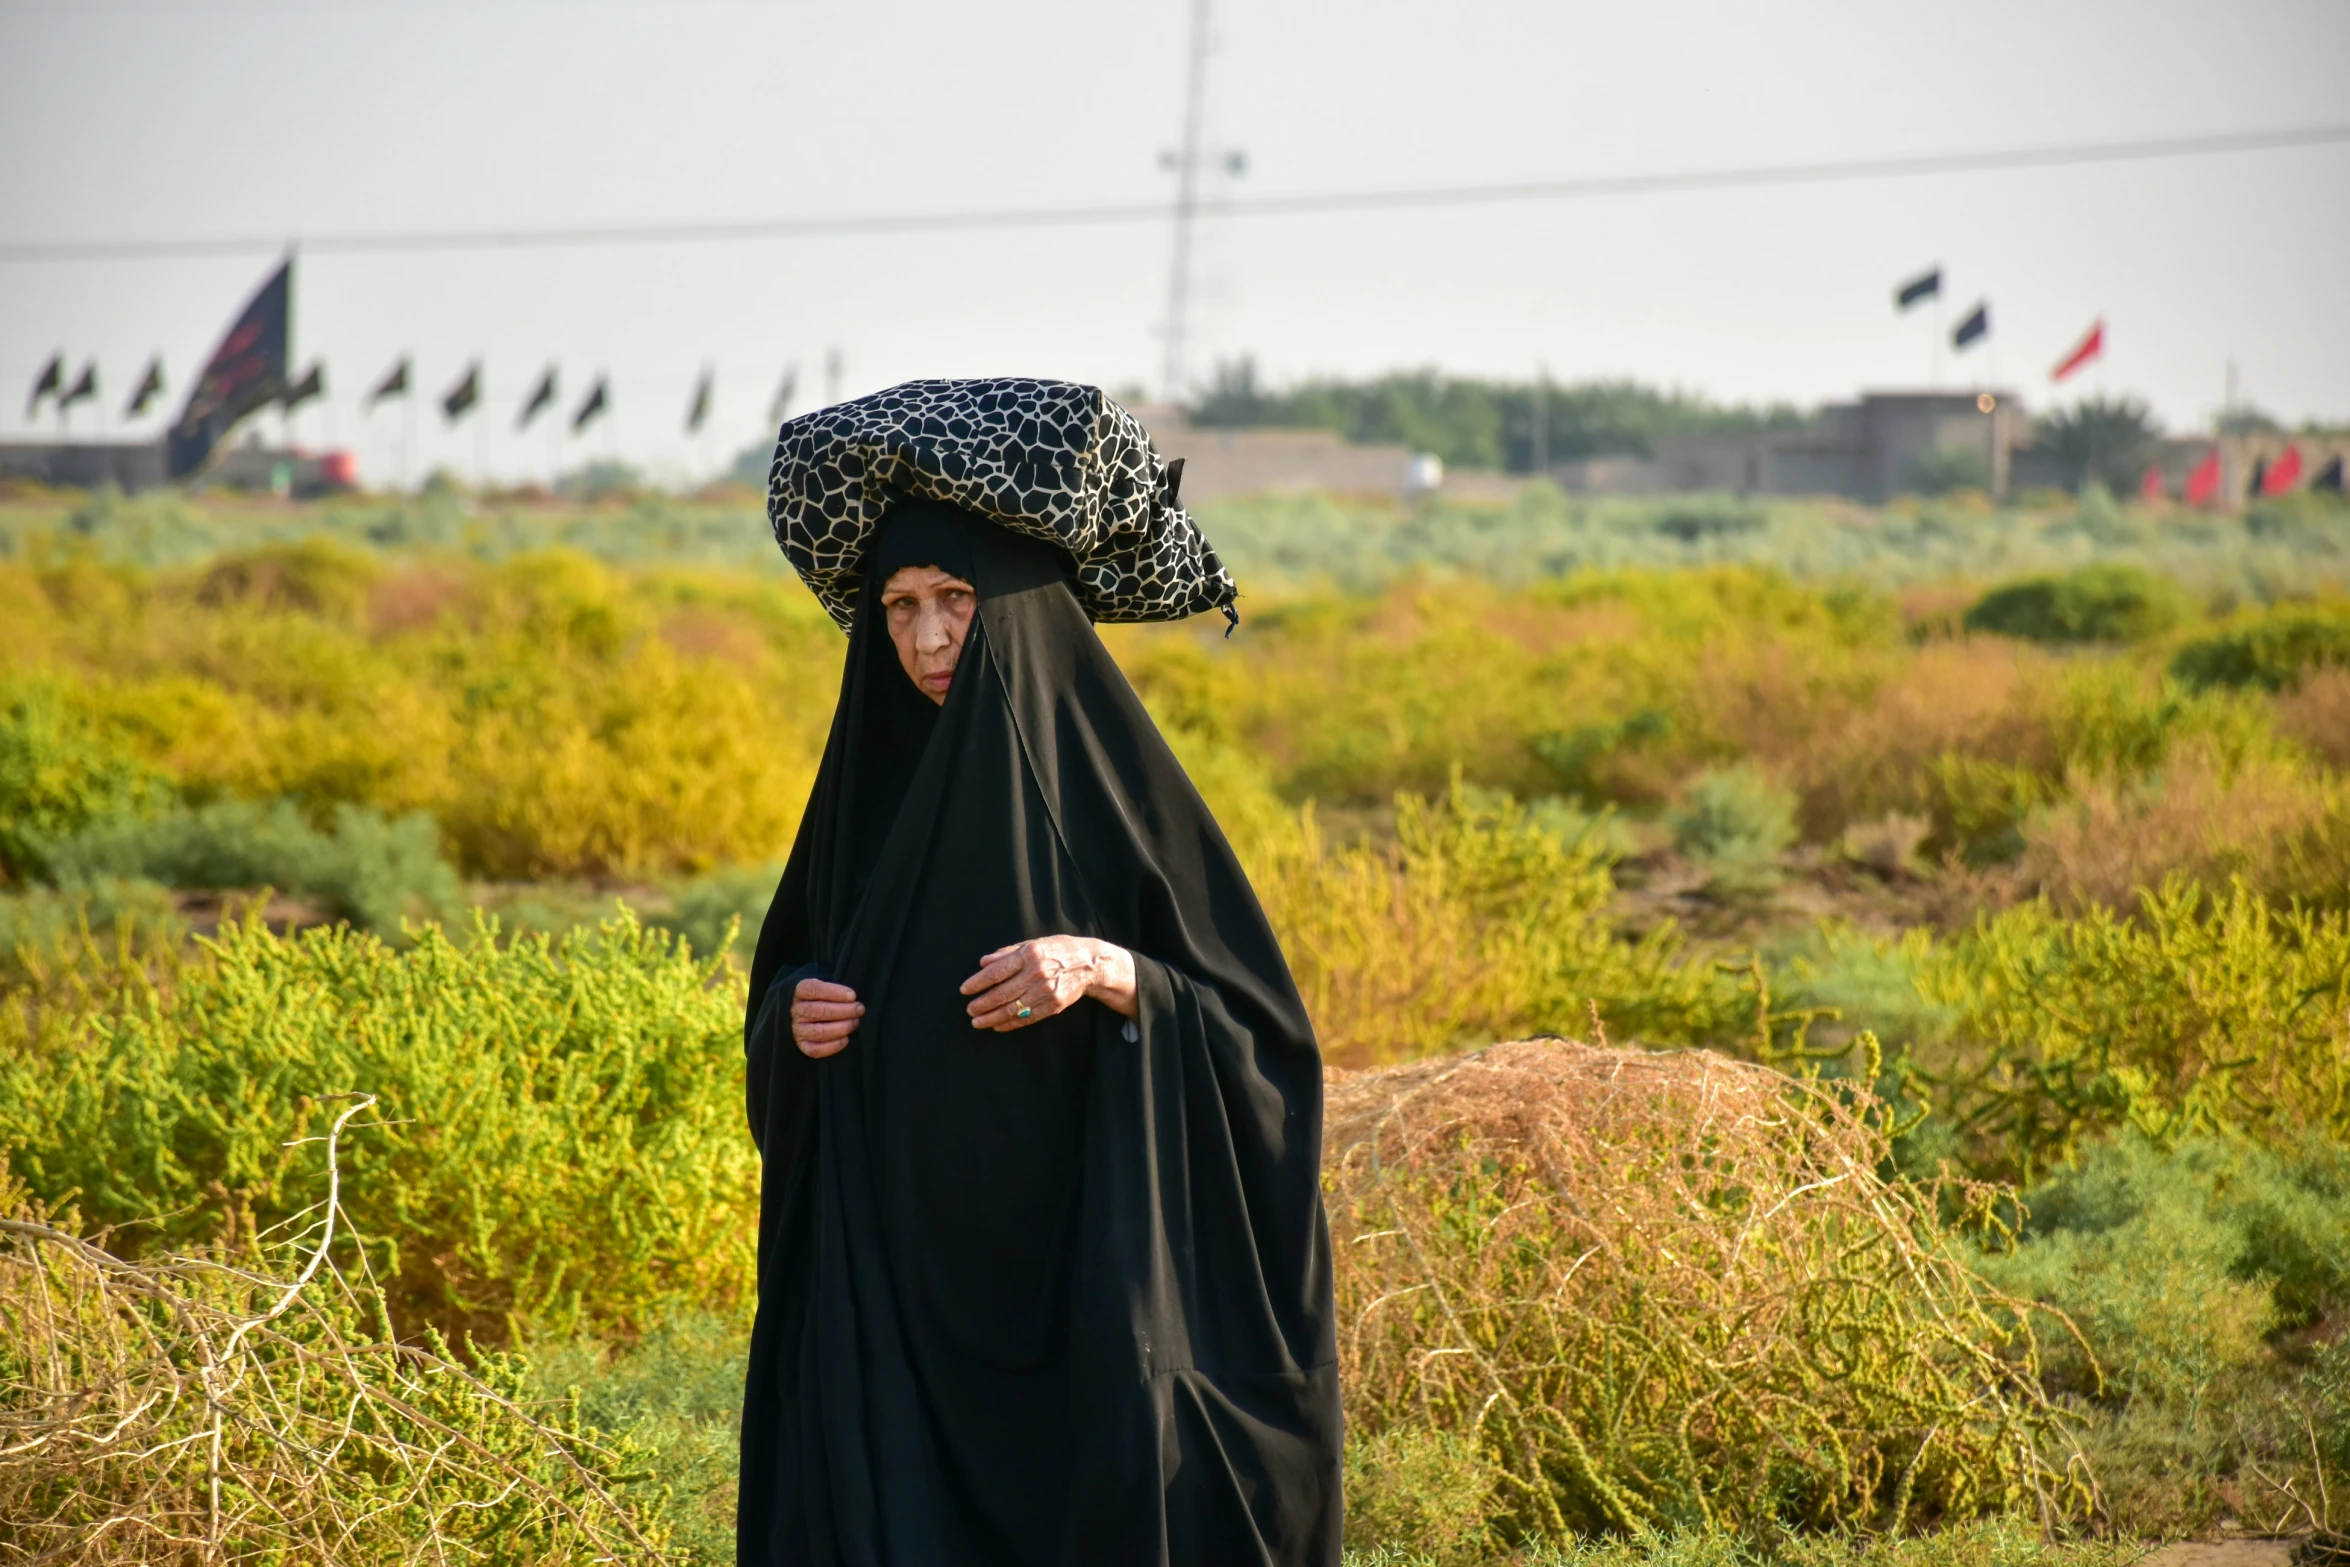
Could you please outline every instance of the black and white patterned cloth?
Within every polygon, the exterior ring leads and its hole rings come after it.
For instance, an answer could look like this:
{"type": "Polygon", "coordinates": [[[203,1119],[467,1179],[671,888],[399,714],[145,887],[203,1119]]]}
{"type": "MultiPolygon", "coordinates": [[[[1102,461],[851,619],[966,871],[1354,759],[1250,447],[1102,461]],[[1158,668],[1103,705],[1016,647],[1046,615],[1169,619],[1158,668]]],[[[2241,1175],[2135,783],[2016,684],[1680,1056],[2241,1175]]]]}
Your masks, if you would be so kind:
{"type": "Polygon", "coordinates": [[[782,551],[838,624],[850,626],[865,548],[894,501],[915,494],[966,508],[1013,530],[1060,546],[1075,560],[1079,601],[1096,622],[1168,621],[1219,608],[1236,624],[1234,580],[1176,499],[1181,463],[1163,465],[1136,417],[1096,387],[1042,379],[922,379],[804,415],[783,424],[769,476],[768,517],[782,551]]]}

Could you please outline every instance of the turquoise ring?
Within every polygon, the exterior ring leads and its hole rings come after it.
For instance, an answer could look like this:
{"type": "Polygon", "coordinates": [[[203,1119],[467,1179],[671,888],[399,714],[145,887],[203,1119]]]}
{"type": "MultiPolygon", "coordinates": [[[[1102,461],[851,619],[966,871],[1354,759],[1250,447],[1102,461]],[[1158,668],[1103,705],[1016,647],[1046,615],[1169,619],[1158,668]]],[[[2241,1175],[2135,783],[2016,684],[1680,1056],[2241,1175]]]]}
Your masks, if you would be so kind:
{"type": "Polygon", "coordinates": [[[1029,1018],[1032,1014],[1033,1008],[1024,1004],[1015,1014],[1016,1018],[1024,1019],[1029,1018]]]}

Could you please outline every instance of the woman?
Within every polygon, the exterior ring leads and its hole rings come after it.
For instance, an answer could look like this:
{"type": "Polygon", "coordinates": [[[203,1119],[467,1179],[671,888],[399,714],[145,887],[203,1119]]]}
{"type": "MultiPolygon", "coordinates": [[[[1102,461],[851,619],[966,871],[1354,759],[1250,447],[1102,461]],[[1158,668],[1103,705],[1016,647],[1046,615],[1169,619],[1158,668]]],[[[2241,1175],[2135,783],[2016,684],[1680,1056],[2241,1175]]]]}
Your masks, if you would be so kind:
{"type": "Polygon", "coordinates": [[[841,692],[813,796],[752,966],[748,1036],[751,1125],[764,1157],[758,1311],[746,1394],[738,1554],[744,1564],[1335,1564],[1339,1549],[1338,1417],[1327,1236],[1319,1195],[1320,1065],[1302,1005],[1262,913],[1220,832],[1091,627],[1089,614],[1141,619],[1230,600],[1229,579],[1195,535],[1131,419],[1093,389],[1026,383],[922,383],[785,426],[770,505],[795,564],[851,627],[841,692]]]}

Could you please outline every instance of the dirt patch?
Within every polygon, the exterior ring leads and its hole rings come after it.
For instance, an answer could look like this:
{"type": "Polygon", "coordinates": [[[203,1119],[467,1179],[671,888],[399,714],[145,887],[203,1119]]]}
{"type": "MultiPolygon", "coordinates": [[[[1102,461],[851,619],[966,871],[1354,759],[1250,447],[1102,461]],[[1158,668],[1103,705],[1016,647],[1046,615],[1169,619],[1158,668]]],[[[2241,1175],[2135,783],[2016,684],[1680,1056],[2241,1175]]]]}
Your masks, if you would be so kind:
{"type": "Polygon", "coordinates": [[[2235,1538],[2206,1541],[2177,1542],[2153,1551],[2138,1563],[2136,1567],[2292,1567],[2295,1541],[2264,1538],[2235,1538]]]}

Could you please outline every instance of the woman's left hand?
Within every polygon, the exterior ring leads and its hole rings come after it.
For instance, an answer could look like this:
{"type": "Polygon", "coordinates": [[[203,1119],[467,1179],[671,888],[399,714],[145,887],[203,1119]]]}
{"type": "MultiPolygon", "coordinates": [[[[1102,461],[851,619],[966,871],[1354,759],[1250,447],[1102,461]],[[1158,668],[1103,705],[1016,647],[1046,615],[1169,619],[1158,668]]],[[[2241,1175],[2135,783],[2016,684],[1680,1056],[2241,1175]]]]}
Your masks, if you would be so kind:
{"type": "Polygon", "coordinates": [[[1133,1018],[1137,1010],[1134,959],[1128,950],[1094,938],[1058,935],[1016,943],[985,955],[980,970],[960,985],[960,993],[973,998],[967,1007],[976,1028],[1006,1033],[1055,1015],[1090,997],[1122,1016],[1133,1018]]]}

